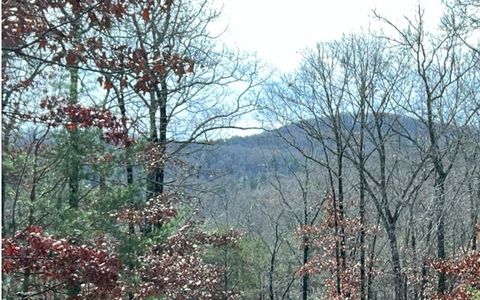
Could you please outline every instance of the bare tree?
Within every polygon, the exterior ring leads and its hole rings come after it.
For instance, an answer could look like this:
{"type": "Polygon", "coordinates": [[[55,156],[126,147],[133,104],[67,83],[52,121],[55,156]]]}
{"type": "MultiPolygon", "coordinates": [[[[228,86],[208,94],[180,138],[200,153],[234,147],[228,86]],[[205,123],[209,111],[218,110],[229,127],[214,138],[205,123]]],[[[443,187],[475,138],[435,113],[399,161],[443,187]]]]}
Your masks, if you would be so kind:
{"type": "MultiPolygon", "coordinates": [[[[434,36],[427,32],[423,18],[423,10],[419,7],[415,20],[409,20],[407,28],[403,30],[386,19],[380,18],[396,30],[398,37],[393,39],[404,49],[404,54],[410,58],[414,67],[412,71],[412,79],[417,78],[413,99],[407,104],[408,112],[417,118],[426,128],[429,141],[424,150],[434,172],[434,181],[433,185],[434,193],[435,219],[437,247],[436,255],[438,259],[443,260],[447,258],[445,229],[446,223],[446,185],[447,179],[457,159],[461,138],[461,133],[455,132],[452,126],[458,126],[463,128],[468,125],[478,109],[478,106],[466,115],[461,115],[458,108],[463,107],[465,102],[471,102],[460,90],[464,83],[465,75],[473,69],[477,62],[476,57],[463,52],[460,42],[452,32],[446,31],[434,36]],[[448,138],[451,134],[454,138],[448,138]]],[[[446,274],[439,271],[437,293],[443,293],[447,290],[446,274]]]]}
{"type": "MultiPolygon", "coordinates": [[[[246,97],[252,88],[258,84],[257,76],[258,70],[255,62],[223,47],[217,41],[217,37],[211,34],[207,28],[218,18],[220,12],[211,8],[211,1],[178,1],[168,11],[160,4],[153,6],[148,16],[130,15],[132,27],[116,29],[136,47],[146,51],[138,54],[147,69],[141,74],[124,74],[129,89],[125,93],[124,102],[141,101],[144,107],[139,111],[146,116],[147,122],[139,125],[140,134],[145,130],[152,147],[157,153],[159,160],[172,157],[186,149],[188,145],[198,141],[205,144],[220,130],[238,127],[236,121],[244,114],[253,110],[254,97],[246,97]],[[146,76],[145,81],[135,81],[135,76],[146,76]],[[165,61],[171,63],[166,66],[165,61]]],[[[166,180],[165,165],[160,163],[150,170],[148,177],[148,198],[162,193],[167,182],[174,183],[171,178],[166,180]]],[[[134,115],[129,117],[136,120],[134,115]]]]}

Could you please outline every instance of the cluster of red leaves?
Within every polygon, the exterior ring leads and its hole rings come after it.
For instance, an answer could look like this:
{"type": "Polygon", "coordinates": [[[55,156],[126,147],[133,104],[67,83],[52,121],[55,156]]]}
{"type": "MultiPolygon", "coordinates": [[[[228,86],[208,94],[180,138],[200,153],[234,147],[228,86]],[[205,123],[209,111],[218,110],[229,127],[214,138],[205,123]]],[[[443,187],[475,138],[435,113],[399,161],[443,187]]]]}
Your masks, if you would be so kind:
{"type": "Polygon", "coordinates": [[[234,243],[241,237],[240,233],[233,231],[223,234],[216,234],[210,235],[197,230],[192,224],[188,224],[179,229],[176,234],[169,237],[166,242],[153,248],[151,252],[145,256],[141,258],[142,267],[137,272],[143,279],[138,291],[138,297],[143,298],[155,295],[164,295],[169,299],[234,299],[237,295],[232,291],[225,291],[222,287],[222,278],[224,270],[213,265],[207,264],[202,260],[201,255],[205,245],[209,245],[218,246],[227,243],[234,243]]]}
{"type": "Polygon", "coordinates": [[[168,158],[165,152],[165,146],[158,143],[151,142],[146,144],[141,154],[140,159],[146,167],[149,174],[158,169],[162,168],[165,164],[167,162],[168,158]]]}
{"type": "MultiPolygon", "coordinates": [[[[217,233],[210,234],[199,230],[193,224],[188,223],[171,236],[164,242],[152,248],[148,254],[139,258],[141,267],[133,271],[143,280],[135,290],[135,298],[144,299],[153,296],[163,295],[170,299],[233,299],[237,295],[232,291],[225,291],[222,287],[223,270],[213,265],[207,264],[201,258],[205,247],[209,245],[215,247],[233,244],[241,238],[242,234],[233,230],[223,234],[217,233]]],[[[130,209],[121,209],[116,218],[127,223],[141,225],[146,222],[152,225],[163,225],[169,221],[177,215],[177,211],[171,203],[175,196],[164,193],[148,202],[145,208],[140,210],[130,209]]]]}
{"type": "Polygon", "coordinates": [[[22,0],[8,0],[2,2],[2,46],[14,51],[18,51],[28,47],[37,47],[41,49],[48,49],[56,53],[54,61],[60,62],[63,58],[68,65],[72,64],[79,59],[83,60],[80,49],[72,49],[65,51],[65,43],[73,40],[76,34],[68,31],[68,25],[84,17],[88,20],[89,26],[103,30],[111,29],[113,19],[122,20],[126,13],[126,6],[138,3],[143,5],[145,1],[128,1],[124,0],[96,1],[91,0],[85,1],[78,1],[74,0],[62,1],[36,0],[32,1],[22,0]],[[54,19],[50,16],[59,16],[54,19]]]}
{"type": "Polygon", "coordinates": [[[189,164],[183,160],[177,157],[173,156],[169,156],[165,149],[165,145],[161,143],[155,142],[149,142],[144,144],[142,151],[138,154],[136,158],[138,163],[142,165],[146,166],[147,172],[150,174],[156,170],[163,168],[168,161],[170,166],[175,166],[181,170],[185,171],[189,169],[189,164]]]}
{"type": "MultiPolygon", "coordinates": [[[[346,267],[342,266],[344,262],[339,257],[337,262],[338,251],[342,249],[345,253],[349,249],[355,249],[354,245],[357,241],[357,237],[361,229],[361,225],[359,220],[350,218],[342,217],[339,210],[335,208],[333,196],[327,195],[327,206],[325,219],[320,223],[314,226],[304,226],[297,230],[297,234],[303,237],[308,237],[308,243],[317,250],[317,254],[298,270],[298,275],[311,274],[329,274],[330,276],[324,279],[324,285],[326,292],[323,298],[331,300],[359,299],[359,269],[357,264],[345,262],[346,267]],[[340,234],[340,228],[343,228],[345,236],[345,245],[341,245],[342,238],[340,234]],[[340,278],[340,293],[337,288],[337,278],[340,278]]],[[[368,230],[367,233],[375,232],[373,230],[368,230]]]]}
{"type": "Polygon", "coordinates": [[[126,222],[132,224],[142,225],[146,222],[152,225],[162,225],[168,222],[173,218],[177,216],[177,211],[172,204],[173,196],[166,193],[164,193],[150,200],[149,200],[146,206],[140,210],[128,208],[121,209],[117,215],[117,220],[126,222]]]}
{"type": "Polygon", "coordinates": [[[23,117],[35,123],[40,122],[45,123],[52,127],[63,126],[70,131],[74,131],[83,128],[98,128],[102,130],[104,139],[109,143],[116,145],[121,145],[128,147],[133,143],[133,139],[128,136],[124,129],[124,125],[127,120],[114,116],[110,111],[103,109],[99,109],[91,107],[84,107],[78,104],[70,104],[65,101],[59,100],[54,97],[44,98],[39,105],[43,109],[48,111],[37,118],[32,114],[22,114],[23,117]]]}
{"type": "MultiPolygon", "coordinates": [[[[150,1],[150,3],[149,7],[144,8],[141,13],[142,18],[145,22],[149,22],[150,20],[150,9],[152,1],[150,1]]],[[[170,10],[172,5],[173,5],[173,0],[165,0],[163,4],[160,7],[163,12],[170,10]]]]}
{"type": "MultiPolygon", "coordinates": [[[[127,14],[132,11],[139,11],[138,14],[144,16],[146,11],[149,11],[156,2],[152,0],[119,0],[97,1],[93,0],[81,1],[73,0],[61,1],[39,0],[27,1],[29,0],[7,0],[2,2],[2,46],[16,50],[29,46],[29,44],[37,45],[42,49],[48,47],[54,51],[61,47],[55,43],[60,40],[65,41],[74,39],[74,33],[64,31],[67,25],[74,22],[85,16],[85,23],[90,27],[97,28],[101,30],[109,30],[112,26],[113,20],[123,21],[127,14]],[[58,16],[53,20],[48,16],[58,16]]],[[[174,3],[174,0],[164,0],[160,7],[165,11],[170,10],[174,3]]],[[[61,57],[67,57],[66,53],[61,57]]]]}
{"type": "Polygon", "coordinates": [[[448,275],[457,282],[456,286],[448,293],[443,295],[435,295],[430,298],[433,300],[467,300],[473,298],[469,288],[480,289],[480,251],[472,251],[462,258],[457,260],[447,261],[437,261],[432,263],[433,268],[448,275]]]}
{"type": "Polygon", "coordinates": [[[96,239],[96,248],[91,247],[75,245],[64,239],[55,238],[44,233],[41,227],[32,226],[10,238],[2,238],[2,273],[6,276],[21,277],[28,273],[32,280],[38,284],[30,284],[30,290],[23,296],[38,295],[48,297],[62,293],[66,293],[73,288],[79,290],[69,299],[125,299],[129,290],[136,299],[146,299],[153,296],[164,296],[170,299],[234,299],[237,295],[234,291],[223,289],[222,281],[224,270],[213,265],[205,263],[202,259],[202,254],[209,245],[215,247],[232,244],[243,236],[239,232],[232,230],[224,234],[208,234],[197,229],[194,224],[188,223],[162,243],[154,247],[146,255],[139,258],[139,266],[132,270],[141,281],[136,287],[130,287],[121,280],[121,273],[125,271],[119,259],[102,246],[106,244],[105,238],[96,239]]]}
{"type": "MultiPolygon", "coordinates": [[[[78,41],[78,35],[73,25],[82,23],[82,27],[94,28],[104,31],[111,29],[114,22],[121,24],[134,15],[140,15],[145,22],[150,22],[150,12],[159,6],[162,13],[166,13],[172,9],[174,0],[155,1],[151,0],[119,0],[97,1],[93,0],[83,1],[72,0],[64,1],[50,1],[46,0],[22,1],[7,0],[2,2],[2,48],[7,51],[15,53],[21,57],[27,55],[24,50],[34,51],[38,49],[49,51],[51,59],[43,58],[45,62],[65,66],[76,66],[80,63],[88,69],[110,74],[99,78],[100,85],[106,89],[111,89],[114,85],[111,78],[112,73],[119,81],[119,87],[127,87],[127,74],[134,75],[135,81],[132,85],[137,91],[150,92],[158,82],[158,77],[171,71],[180,80],[186,73],[193,73],[194,67],[194,60],[176,53],[169,47],[165,47],[163,51],[140,48],[134,48],[123,45],[110,45],[104,43],[102,37],[89,37],[82,41],[78,41]]],[[[5,84],[9,75],[5,75],[3,79],[5,84]]],[[[28,85],[28,79],[24,79],[24,83],[28,85]]]]}
{"type": "Polygon", "coordinates": [[[94,299],[99,299],[106,295],[114,295],[118,290],[118,282],[122,265],[119,259],[106,251],[95,249],[91,247],[74,245],[63,239],[58,239],[44,233],[41,227],[31,226],[24,231],[18,233],[12,238],[2,238],[2,273],[10,276],[28,273],[34,275],[47,286],[52,286],[46,293],[53,293],[79,285],[83,288],[82,293],[94,299]]]}
{"type": "MultiPolygon", "coordinates": [[[[145,93],[151,91],[159,82],[159,78],[165,77],[170,71],[177,76],[179,82],[185,74],[193,73],[195,64],[194,60],[188,57],[179,55],[178,53],[173,53],[170,48],[163,51],[155,50],[148,52],[143,48],[134,48],[123,45],[122,46],[114,47],[112,52],[114,56],[110,57],[99,47],[93,52],[98,59],[96,61],[96,66],[102,69],[106,69],[123,72],[127,69],[130,74],[135,75],[136,81],[132,86],[137,90],[145,93]]],[[[105,89],[109,89],[113,87],[113,83],[106,77],[101,77],[97,80],[105,89]]],[[[124,76],[120,81],[120,87],[127,87],[127,78],[124,76]]],[[[90,42],[96,44],[103,43],[99,37],[97,42],[90,42]]]]}

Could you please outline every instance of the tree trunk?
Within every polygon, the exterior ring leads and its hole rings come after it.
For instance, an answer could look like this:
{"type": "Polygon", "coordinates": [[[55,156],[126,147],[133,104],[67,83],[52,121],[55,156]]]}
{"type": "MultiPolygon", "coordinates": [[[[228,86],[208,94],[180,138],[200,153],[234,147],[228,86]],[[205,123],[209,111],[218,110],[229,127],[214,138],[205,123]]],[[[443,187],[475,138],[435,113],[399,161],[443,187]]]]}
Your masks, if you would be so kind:
{"type": "MultiPolygon", "coordinates": [[[[423,257],[421,275],[420,295],[420,299],[423,300],[425,299],[425,288],[428,282],[428,256],[429,252],[423,257]]],[[[427,232],[425,241],[426,245],[429,245],[431,238],[431,234],[433,226],[432,221],[433,220],[430,220],[427,226],[427,232]]]]}
{"type": "Polygon", "coordinates": [[[477,175],[475,178],[477,182],[477,188],[475,193],[473,185],[473,180],[469,182],[470,206],[471,222],[472,233],[471,239],[472,243],[471,248],[472,252],[477,250],[477,235],[478,213],[478,206],[480,202],[480,175],[477,175]]]}
{"type": "Polygon", "coordinates": [[[345,270],[346,268],[346,244],[345,227],[343,223],[344,217],[344,201],[343,178],[343,160],[344,152],[341,134],[341,125],[340,114],[337,113],[336,118],[335,135],[336,142],[337,160],[337,173],[338,201],[338,205],[340,237],[340,253],[342,269],[345,270]]]}
{"type": "MultiPolygon", "coordinates": [[[[168,124],[167,107],[168,88],[165,76],[164,77],[160,79],[160,90],[151,94],[150,121],[150,139],[153,144],[161,149],[161,155],[165,155],[167,144],[167,128],[168,124]],[[158,130],[157,129],[156,117],[157,109],[159,109],[160,115],[158,130]]],[[[164,164],[156,167],[149,176],[149,187],[147,192],[149,199],[156,197],[164,192],[165,170],[164,164]]]]}
{"type": "MultiPolygon", "coordinates": [[[[2,234],[2,236],[6,237],[6,231],[5,212],[5,204],[7,200],[6,196],[5,177],[5,172],[2,172],[1,177],[1,202],[1,222],[2,230],[1,228],[2,234]]],[[[4,149],[5,152],[5,145],[3,145],[4,149]]]]}
{"type": "MultiPolygon", "coordinates": [[[[369,255],[368,275],[367,278],[367,298],[370,300],[374,299],[373,280],[374,282],[373,264],[374,266],[375,253],[377,238],[377,234],[374,234],[369,255]]],[[[380,220],[380,214],[379,214],[376,223],[378,227],[380,220]]]]}
{"type": "MultiPolygon", "coordinates": [[[[128,129],[126,121],[127,120],[127,116],[123,90],[121,90],[118,96],[119,107],[122,118],[122,128],[125,135],[125,142],[127,142],[128,136],[128,129]]],[[[129,188],[133,188],[133,167],[130,161],[131,147],[125,143],[125,152],[126,156],[125,169],[127,177],[127,185],[129,188]]],[[[135,228],[133,223],[129,223],[129,234],[135,234],[135,228]]],[[[129,201],[133,207],[134,203],[133,197],[129,201]]]]}
{"type": "MultiPolygon", "coordinates": [[[[437,238],[437,258],[441,260],[446,259],[445,242],[445,218],[444,214],[445,200],[445,186],[446,174],[440,171],[435,181],[435,197],[437,200],[436,206],[437,238]]],[[[446,283],[446,274],[443,272],[438,272],[438,280],[437,293],[443,293],[447,290],[446,283]]]]}
{"type": "Polygon", "coordinates": [[[394,276],[395,284],[394,283],[395,289],[395,300],[405,300],[404,294],[404,290],[403,283],[404,279],[402,273],[401,267],[400,256],[398,249],[396,233],[395,232],[395,228],[393,225],[389,225],[387,229],[387,233],[391,252],[392,260],[392,264],[394,276]]]}
{"type": "Polygon", "coordinates": [[[275,252],[273,252],[271,256],[270,263],[270,267],[268,276],[269,284],[269,296],[270,300],[274,300],[274,290],[273,281],[273,277],[275,266],[275,252]]]}
{"type": "Polygon", "coordinates": [[[383,219],[387,233],[391,253],[392,265],[395,283],[395,300],[404,300],[403,279],[401,267],[400,256],[398,248],[396,232],[395,232],[397,217],[391,213],[389,205],[389,200],[387,192],[387,183],[386,160],[386,152],[383,133],[382,130],[382,125],[381,116],[375,115],[375,122],[379,144],[378,150],[380,167],[380,190],[382,202],[382,208],[384,212],[383,219]]]}
{"type": "MultiPolygon", "coordinates": [[[[308,274],[304,274],[302,280],[302,298],[303,300],[307,300],[308,299],[309,281],[309,276],[308,274]]],[[[304,243],[303,256],[303,264],[304,266],[307,262],[308,264],[309,256],[309,242],[307,237],[304,237],[303,239],[304,243]]]]}
{"type": "Polygon", "coordinates": [[[366,89],[364,84],[362,84],[362,94],[360,100],[360,130],[359,153],[359,169],[360,187],[359,204],[360,230],[360,300],[366,300],[366,283],[365,260],[365,192],[365,186],[366,180],[364,172],[365,170],[364,143],[364,133],[366,127],[365,104],[366,100],[365,89],[366,89]]]}
{"type": "MultiPolygon", "coordinates": [[[[79,207],[79,191],[80,169],[80,161],[79,157],[80,153],[79,144],[79,133],[76,127],[71,128],[69,133],[70,157],[68,164],[68,168],[69,176],[68,174],[69,197],[69,206],[75,209],[79,207]]],[[[78,88],[79,72],[78,68],[73,67],[69,69],[70,77],[70,85],[69,104],[74,105],[78,103],[78,88]]]]}

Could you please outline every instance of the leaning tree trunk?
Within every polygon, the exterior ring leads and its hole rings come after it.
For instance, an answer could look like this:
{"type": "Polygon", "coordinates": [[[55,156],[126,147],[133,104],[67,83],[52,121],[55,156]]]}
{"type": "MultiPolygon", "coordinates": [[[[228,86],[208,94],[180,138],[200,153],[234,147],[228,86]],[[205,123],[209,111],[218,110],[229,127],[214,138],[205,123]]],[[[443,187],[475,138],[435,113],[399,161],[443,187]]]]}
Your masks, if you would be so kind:
{"type": "Polygon", "coordinates": [[[387,185],[386,162],[386,152],[383,132],[382,131],[382,122],[380,121],[378,116],[375,116],[375,124],[379,142],[378,150],[380,167],[380,189],[383,213],[383,219],[387,233],[391,253],[392,265],[395,283],[395,300],[404,300],[403,278],[399,252],[396,233],[396,216],[391,213],[388,203],[387,185]]]}
{"type": "MultiPolygon", "coordinates": [[[[446,259],[445,240],[445,218],[444,214],[445,200],[445,184],[447,176],[443,163],[438,143],[438,138],[434,123],[433,98],[428,97],[426,102],[427,110],[427,123],[430,146],[429,154],[433,164],[435,173],[434,192],[436,219],[437,252],[437,259],[442,260],[446,259]]],[[[438,271],[437,293],[441,294],[446,291],[446,273],[438,271]]]]}

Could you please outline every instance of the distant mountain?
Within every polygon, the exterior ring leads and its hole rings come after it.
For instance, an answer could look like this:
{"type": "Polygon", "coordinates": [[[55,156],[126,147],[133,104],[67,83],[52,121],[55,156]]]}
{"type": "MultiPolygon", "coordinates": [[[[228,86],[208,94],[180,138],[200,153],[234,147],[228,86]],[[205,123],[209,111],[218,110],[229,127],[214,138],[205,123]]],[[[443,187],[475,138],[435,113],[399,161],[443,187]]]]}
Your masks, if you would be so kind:
{"type": "MultiPolygon", "coordinates": [[[[238,179],[244,177],[259,177],[268,173],[275,169],[281,173],[289,173],[295,167],[296,159],[302,155],[288,143],[292,143],[296,146],[307,151],[315,151],[316,156],[320,158],[323,152],[322,143],[308,135],[312,131],[319,132],[326,137],[325,142],[328,146],[333,146],[332,132],[327,119],[305,121],[302,123],[292,124],[273,130],[249,136],[231,138],[217,141],[212,145],[194,153],[191,159],[201,171],[199,177],[208,180],[209,176],[215,175],[226,176],[232,179],[238,179]]],[[[388,115],[384,117],[382,126],[384,135],[388,135],[399,144],[406,145],[412,143],[405,136],[409,135],[416,139],[425,141],[427,132],[424,124],[406,116],[388,115]]],[[[359,122],[349,115],[345,114],[340,117],[345,136],[347,131],[359,131],[360,127],[359,122]]],[[[375,127],[372,117],[367,120],[369,128],[373,131],[375,127]]],[[[373,145],[367,136],[367,148],[373,149],[373,145]]]]}

